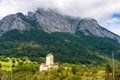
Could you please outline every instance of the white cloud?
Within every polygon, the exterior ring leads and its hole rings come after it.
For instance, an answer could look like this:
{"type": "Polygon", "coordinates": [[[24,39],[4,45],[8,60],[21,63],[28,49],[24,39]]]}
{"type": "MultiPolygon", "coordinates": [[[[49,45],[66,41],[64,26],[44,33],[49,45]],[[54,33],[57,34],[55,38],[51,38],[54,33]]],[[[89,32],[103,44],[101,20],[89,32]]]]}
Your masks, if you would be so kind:
{"type": "Polygon", "coordinates": [[[61,12],[67,14],[75,16],[86,17],[92,17],[98,19],[100,21],[104,20],[103,18],[109,17],[109,16],[115,12],[119,12],[120,10],[119,11],[120,5],[120,0],[112,1],[114,0],[29,0],[31,1],[25,0],[1,0],[0,7],[0,17],[6,16],[5,15],[10,13],[14,13],[19,12],[17,11],[23,12],[25,13],[29,11],[33,11],[40,7],[41,8],[52,8],[60,10],[61,12]]]}
{"type": "Polygon", "coordinates": [[[115,24],[113,25],[106,26],[109,27],[107,29],[116,34],[120,36],[120,24],[115,24]]]}
{"type": "MultiPolygon", "coordinates": [[[[9,14],[20,12],[22,12],[26,14],[29,11],[34,11],[38,8],[49,8],[56,9],[63,13],[64,14],[73,15],[71,16],[87,17],[91,17],[97,19],[100,24],[104,26],[106,22],[107,23],[110,19],[111,21],[111,15],[115,13],[120,13],[120,0],[28,0],[30,1],[26,0],[0,0],[0,18],[1,18],[9,14]]],[[[107,26],[106,28],[108,28],[107,26]]]]}
{"type": "Polygon", "coordinates": [[[118,18],[113,18],[109,20],[105,23],[102,25],[104,26],[109,30],[119,35],[120,35],[120,19],[118,18]]]}

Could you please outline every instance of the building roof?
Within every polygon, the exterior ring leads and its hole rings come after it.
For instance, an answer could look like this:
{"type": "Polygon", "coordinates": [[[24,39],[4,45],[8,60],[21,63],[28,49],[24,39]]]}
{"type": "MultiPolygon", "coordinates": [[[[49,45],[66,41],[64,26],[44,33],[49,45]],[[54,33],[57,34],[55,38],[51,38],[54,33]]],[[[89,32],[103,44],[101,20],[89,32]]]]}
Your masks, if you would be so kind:
{"type": "Polygon", "coordinates": [[[46,57],[51,56],[53,56],[51,53],[46,56],[46,57]]]}

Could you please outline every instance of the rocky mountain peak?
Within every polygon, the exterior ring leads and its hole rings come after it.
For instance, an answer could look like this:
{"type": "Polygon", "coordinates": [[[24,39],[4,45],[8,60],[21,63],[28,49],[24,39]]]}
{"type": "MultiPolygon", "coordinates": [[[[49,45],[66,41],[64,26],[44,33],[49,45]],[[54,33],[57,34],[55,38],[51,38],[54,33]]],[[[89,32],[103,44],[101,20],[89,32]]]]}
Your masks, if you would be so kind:
{"type": "Polygon", "coordinates": [[[98,32],[100,31],[98,31],[100,27],[98,23],[95,19],[89,18],[84,18],[86,19],[81,19],[79,22],[76,30],[79,31],[80,31],[87,35],[90,33],[93,34],[100,34],[98,32]],[[96,31],[95,32],[95,30],[96,30],[96,31]]]}
{"type": "Polygon", "coordinates": [[[1,20],[0,21],[0,32],[6,32],[13,29],[23,30],[36,29],[40,29],[44,31],[49,33],[54,32],[67,32],[75,34],[78,30],[79,31],[85,34],[86,35],[92,35],[102,37],[106,37],[116,40],[120,43],[120,38],[119,36],[114,34],[111,32],[100,26],[96,20],[91,18],[86,18],[82,19],[80,18],[76,18],[69,16],[60,14],[56,11],[49,9],[45,10],[43,9],[39,9],[35,12],[28,12],[28,16],[27,14],[26,16],[21,13],[13,14],[9,15],[5,17],[1,20]]]}
{"type": "Polygon", "coordinates": [[[71,33],[75,32],[75,30],[74,28],[73,30],[74,26],[72,26],[64,15],[59,14],[55,11],[51,10],[45,10],[45,11],[40,9],[39,10],[35,12],[34,17],[35,15],[35,19],[39,24],[40,26],[41,24],[42,29],[46,32],[71,32],[71,33]]]}
{"type": "Polygon", "coordinates": [[[1,20],[0,30],[3,32],[4,32],[14,29],[22,30],[26,30],[26,25],[25,27],[24,20],[22,18],[24,17],[22,13],[18,13],[16,14],[12,14],[5,17],[1,20]]]}

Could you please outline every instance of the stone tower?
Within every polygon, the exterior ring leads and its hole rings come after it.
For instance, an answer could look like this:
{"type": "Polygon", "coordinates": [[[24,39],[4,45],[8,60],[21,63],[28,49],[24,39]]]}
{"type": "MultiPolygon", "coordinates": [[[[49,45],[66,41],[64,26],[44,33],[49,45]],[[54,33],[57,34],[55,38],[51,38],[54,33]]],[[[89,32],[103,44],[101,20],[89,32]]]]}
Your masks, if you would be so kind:
{"type": "Polygon", "coordinates": [[[53,55],[52,54],[48,54],[46,57],[46,65],[51,66],[53,66],[54,62],[53,61],[53,55]]]}

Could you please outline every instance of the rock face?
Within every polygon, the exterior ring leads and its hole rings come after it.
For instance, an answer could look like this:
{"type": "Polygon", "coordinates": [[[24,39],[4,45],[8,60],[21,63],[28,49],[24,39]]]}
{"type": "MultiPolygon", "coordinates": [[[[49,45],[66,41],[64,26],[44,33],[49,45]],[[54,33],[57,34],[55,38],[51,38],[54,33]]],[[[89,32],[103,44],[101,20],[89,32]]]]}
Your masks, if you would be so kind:
{"type": "Polygon", "coordinates": [[[6,32],[10,30],[17,29],[21,31],[25,30],[36,29],[40,29],[44,31],[49,33],[54,32],[62,32],[77,33],[75,32],[79,31],[85,34],[86,35],[92,35],[102,37],[107,37],[115,40],[120,43],[120,37],[117,35],[100,26],[95,19],[89,18],[82,19],[80,18],[76,18],[69,16],[59,14],[57,11],[52,10],[48,9],[49,10],[38,9],[37,11],[33,13],[34,12],[28,12],[28,16],[27,14],[26,16],[21,13],[13,14],[7,16],[0,20],[0,32],[1,34],[6,32]]]}
{"type": "Polygon", "coordinates": [[[14,29],[22,30],[26,30],[27,28],[25,21],[20,17],[23,17],[23,15],[20,16],[19,14],[21,13],[16,13],[18,14],[12,14],[5,17],[0,21],[1,22],[0,29],[3,33],[4,32],[14,29]]]}
{"type": "Polygon", "coordinates": [[[45,11],[45,10],[40,9],[38,10],[34,13],[28,13],[28,19],[32,18],[30,19],[35,20],[37,20],[35,21],[39,23],[40,26],[41,24],[41,28],[46,32],[73,32],[71,33],[75,32],[75,27],[72,25],[70,23],[65,16],[63,16],[54,11],[50,10],[45,11]]]}

